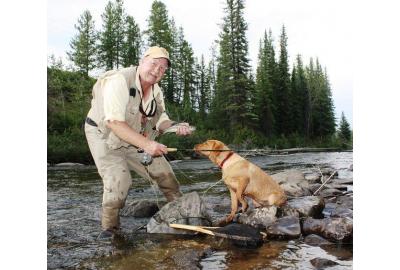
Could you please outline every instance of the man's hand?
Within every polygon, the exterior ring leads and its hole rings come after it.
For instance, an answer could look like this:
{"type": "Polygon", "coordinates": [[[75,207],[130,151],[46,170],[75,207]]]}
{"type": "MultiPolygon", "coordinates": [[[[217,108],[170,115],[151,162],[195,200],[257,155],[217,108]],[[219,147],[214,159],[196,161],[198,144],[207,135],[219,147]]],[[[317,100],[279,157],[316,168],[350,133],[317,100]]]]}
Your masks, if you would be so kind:
{"type": "Polygon", "coordinates": [[[184,136],[189,135],[193,132],[189,129],[189,124],[187,123],[180,123],[176,125],[177,127],[176,135],[177,134],[179,136],[184,136]]]}
{"type": "Polygon", "coordinates": [[[157,141],[150,141],[143,150],[147,153],[154,157],[156,156],[160,156],[168,153],[167,148],[168,147],[164,145],[156,142],[157,141]]]}

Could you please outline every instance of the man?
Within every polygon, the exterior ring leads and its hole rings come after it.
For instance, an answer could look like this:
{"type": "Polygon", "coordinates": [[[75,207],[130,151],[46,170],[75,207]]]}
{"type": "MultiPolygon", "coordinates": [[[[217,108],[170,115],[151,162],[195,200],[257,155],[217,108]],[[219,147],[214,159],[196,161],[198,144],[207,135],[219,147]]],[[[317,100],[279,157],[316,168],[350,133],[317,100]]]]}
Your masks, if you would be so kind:
{"type": "MultiPolygon", "coordinates": [[[[140,61],[139,66],[109,71],[99,77],[93,88],[91,107],[86,120],[85,131],[90,150],[99,173],[103,181],[102,226],[103,232],[99,235],[99,239],[110,239],[120,228],[119,211],[124,205],[131,182],[130,170],[133,170],[143,177],[150,177],[157,183],[159,188],[168,201],[172,201],[182,195],[179,189],[179,185],[171,167],[162,154],[167,154],[167,146],[154,141],[155,135],[177,123],[170,120],[165,111],[163,94],[157,83],[161,80],[166,71],[171,65],[168,52],[163,48],[155,46],[148,49],[140,61]],[[147,167],[140,162],[144,152],[155,158],[147,167]]],[[[176,135],[189,135],[191,132],[187,123],[179,123],[176,135]]]]}

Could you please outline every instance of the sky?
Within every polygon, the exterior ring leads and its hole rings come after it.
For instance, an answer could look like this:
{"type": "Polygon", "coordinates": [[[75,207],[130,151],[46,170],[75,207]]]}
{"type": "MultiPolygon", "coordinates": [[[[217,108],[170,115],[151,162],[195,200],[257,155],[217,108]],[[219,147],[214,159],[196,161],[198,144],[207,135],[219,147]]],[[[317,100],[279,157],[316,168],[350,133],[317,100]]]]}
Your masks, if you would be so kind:
{"type": "MultiPolygon", "coordinates": [[[[279,49],[278,42],[282,27],[285,24],[288,40],[289,63],[292,66],[297,54],[301,54],[304,64],[308,64],[311,57],[319,60],[322,67],[326,68],[331,85],[336,117],[339,122],[342,110],[352,127],[353,111],[353,25],[351,10],[346,6],[347,1],[317,1],[313,0],[297,1],[282,0],[278,1],[268,0],[246,0],[245,4],[244,17],[248,25],[247,35],[249,46],[249,57],[254,70],[256,66],[259,42],[265,31],[271,29],[275,42],[275,47],[277,54],[279,49]]],[[[199,57],[203,54],[206,60],[210,58],[210,51],[213,41],[218,39],[223,16],[224,0],[161,0],[167,7],[169,17],[173,17],[178,27],[182,25],[186,39],[192,46],[195,56],[199,57]]],[[[74,27],[79,17],[86,9],[90,11],[93,17],[97,30],[101,29],[101,16],[108,1],[102,0],[47,0],[47,56],[53,54],[67,62],[66,53],[70,48],[69,42],[77,33],[74,27]]],[[[141,30],[147,29],[147,19],[150,14],[152,0],[125,0],[124,5],[126,13],[134,17],[141,30]]]]}

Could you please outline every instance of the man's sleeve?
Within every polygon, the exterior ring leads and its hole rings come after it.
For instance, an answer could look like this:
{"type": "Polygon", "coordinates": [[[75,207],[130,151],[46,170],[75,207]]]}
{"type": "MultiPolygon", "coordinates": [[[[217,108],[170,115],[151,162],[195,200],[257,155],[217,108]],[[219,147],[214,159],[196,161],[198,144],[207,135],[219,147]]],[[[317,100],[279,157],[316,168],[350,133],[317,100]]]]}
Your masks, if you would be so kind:
{"type": "Polygon", "coordinates": [[[104,88],[103,92],[104,98],[104,108],[105,120],[110,120],[125,121],[125,117],[126,107],[129,101],[129,92],[127,89],[126,81],[123,76],[119,74],[116,74],[109,77],[105,78],[104,88]]]}

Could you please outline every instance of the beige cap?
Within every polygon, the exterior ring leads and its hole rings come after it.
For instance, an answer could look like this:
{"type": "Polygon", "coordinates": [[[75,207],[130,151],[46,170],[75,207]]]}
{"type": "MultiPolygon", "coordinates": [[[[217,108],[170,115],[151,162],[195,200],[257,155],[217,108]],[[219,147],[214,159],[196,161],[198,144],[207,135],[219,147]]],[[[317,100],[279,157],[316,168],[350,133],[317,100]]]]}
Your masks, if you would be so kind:
{"type": "Polygon", "coordinates": [[[169,68],[171,65],[171,61],[170,63],[169,55],[168,51],[164,48],[156,46],[152,46],[154,47],[150,47],[144,54],[144,57],[149,56],[150,56],[153,58],[163,58],[167,59],[169,68]]]}

